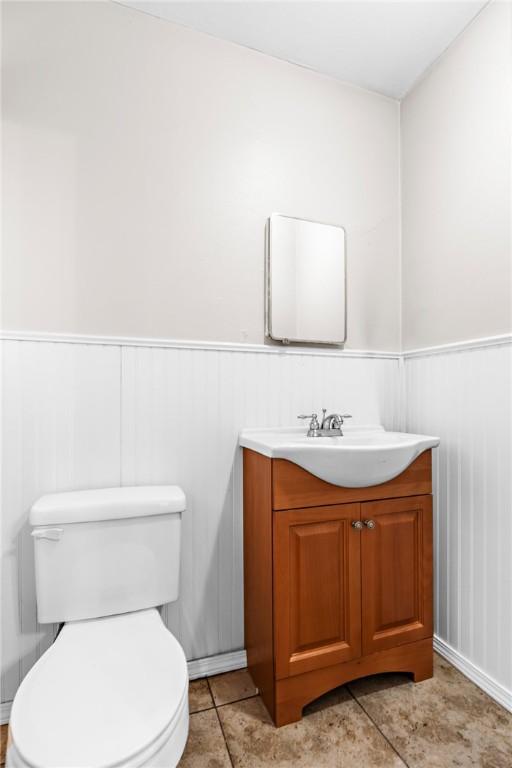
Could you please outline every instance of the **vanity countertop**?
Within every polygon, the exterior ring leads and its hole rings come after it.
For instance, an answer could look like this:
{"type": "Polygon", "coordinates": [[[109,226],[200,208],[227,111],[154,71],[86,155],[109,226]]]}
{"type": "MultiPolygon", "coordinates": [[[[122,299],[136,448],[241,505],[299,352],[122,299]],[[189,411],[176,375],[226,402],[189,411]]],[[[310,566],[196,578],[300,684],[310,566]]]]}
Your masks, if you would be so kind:
{"type": "Polygon", "coordinates": [[[245,429],[240,432],[239,443],[241,447],[250,449],[273,459],[287,459],[327,482],[346,487],[360,487],[380,484],[395,477],[405,470],[420,453],[431,448],[438,446],[440,441],[438,437],[398,432],[387,431],[380,425],[343,426],[343,436],[309,437],[303,427],[245,429]]]}

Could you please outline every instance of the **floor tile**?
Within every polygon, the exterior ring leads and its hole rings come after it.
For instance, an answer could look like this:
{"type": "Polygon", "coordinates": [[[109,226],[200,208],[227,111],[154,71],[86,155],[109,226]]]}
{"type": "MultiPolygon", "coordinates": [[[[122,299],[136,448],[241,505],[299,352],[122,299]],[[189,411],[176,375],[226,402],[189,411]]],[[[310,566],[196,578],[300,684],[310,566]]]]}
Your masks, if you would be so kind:
{"type": "Polygon", "coordinates": [[[0,766],[3,766],[5,762],[5,755],[7,743],[8,726],[8,724],[0,725],[0,766]]]}
{"type": "Polygon", "coordinates": [[[247,669],[243,669],[215,676],[209,678],[209,682],[212,692],[214,701],[216,706],[220,706],[229,703],[249,698],[256,695],[258,692],[247,669]]]}
{"type": "Polygon", "coordinates": [[[379,675],[349,684],[350,690],[411,768],[446,768],[450,767],[509,768],[512,764],[512,716],[443,659],[436,656],[433,679],[415,684],[403,675],[379,675]]]}
{"type": "Polygon", "coordinates": [[[189,737],[185,751],[179,763],[179,768],[231,768],[231,762],[215,708],[190,715],[189,737]]]}
{"type": "Polygon", "coordinates": [[[205,678],[189,682],[189,713],[193,713],[212,708],[214,705],[207,680],[205,678]]]}
{"type": "Polygon", "coordinates": [[[235,768],[263,768],[270,765],[276,768],[349,768],[404,768],[404,764],[358,705],[345,689],[338,689],[306,708],[302,721],[278,729],[274,727],[259,696],[220,707],[218,711],[235,768]]]}

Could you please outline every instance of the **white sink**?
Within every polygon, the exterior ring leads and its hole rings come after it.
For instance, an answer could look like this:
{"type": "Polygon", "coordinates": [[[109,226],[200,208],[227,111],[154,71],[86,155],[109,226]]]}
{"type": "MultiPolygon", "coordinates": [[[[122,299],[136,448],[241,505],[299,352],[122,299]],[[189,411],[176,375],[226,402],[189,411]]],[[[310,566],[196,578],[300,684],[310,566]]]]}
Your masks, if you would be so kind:
{"type": "Polygon", "coordinates": [[[430,448],[438,446],[440,441],[438,437],[386,431],[382,426],[347,426],[343,425],[343,436],[333,437],[307,437],[305,428],[245,429],[240,434],[239,441],[240,445],[272,458],[286,459],[300,466],[314,475],[331,484],[348,487],[363,487],[381,484],[397,476],[407,468],[419,454],[430,448]]]}

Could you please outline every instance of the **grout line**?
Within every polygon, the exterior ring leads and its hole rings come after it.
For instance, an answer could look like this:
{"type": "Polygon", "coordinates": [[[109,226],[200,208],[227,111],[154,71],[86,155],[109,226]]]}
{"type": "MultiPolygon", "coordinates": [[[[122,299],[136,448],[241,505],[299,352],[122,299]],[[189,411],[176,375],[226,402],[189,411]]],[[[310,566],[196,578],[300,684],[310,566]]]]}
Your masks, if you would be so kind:
{"type": "Polygon", "coordinates": [[[204,707],[200,709],[192,711],[189,713],[191,717],[195,715],[204,712],[212,710],[210,709],[215,709],[215,707],[213,704],[212,706],[206,707],[204,707]]]}
{"type": "Polygon", "coordinates": [[[409,764],[401,754],[382,730],[372,716],[368,712],[352,691],[349,685],[345,685],[346,688],[351,696],[364,713],[379,732],[395,753],[407,768],[410,768],[409,764]]]}
{"type": "Polygon", "coordinates": [[[259,692],[255,693],[245,697],[243,697],[243,698],[225,702],[221,704],[214,706],[218,709],[220,709],[233,704],[240,703],[242,702],[251,700],[252,698],[256,698],[260,696],[259,692]]]}
{"type": "MultiPolygon", "coordinates": [[[[206,709],[198,711],[210,711],[213,709],[217,718],[222,735],[225,745],[229,760],[232,768],[235,768],[234,764],[233,759],[230,752],[228,742],[224,730],[221,719],[218,712],[218,708],[216,704],[210,682],[208,677],[205,678],[212,701],[212,706],[206,709]]],[[[192,713],[197,715],[197,712],[192,713]]]]}
{"type": "Polygon", "coordinates": [[[210,680],[208,676],[205,677],[205,678],[208,688],[213,703],[213,707],[217,709],[217,704],[216,704],[212,688],[210,684],[210,680]]]}
{"type": "Polygon", "coordinates": [[[234,768],[234,763],[233,758],[230,751],[228,742],[220,716],[217,707],[215,707],[215,713],[217,717],[223,738],[225,743],[226,749],[231,766],[234,768]]]}
{"type": "MultiPolygon", "coordinates": [[[[232,702],[227,702],[223,705],[221,704],[217,705],[214,698],[213,691],[211,686],[209,677],[205,677],[207,683],[214,706],[214,707],[225,743],[229,758],[232,768],[235,768],[234,759],[231,754],[230,748],[218,710],[223,706],[245,700],[246,699],[238,699],[232,702]]],[[[259,695],[257,692],[254,696],[248,697],[246,698],[253,698],[259,695]]]]}
{"type": "MultiPolygon", "coordinates": [[[[215,700],[212,688],[210,684],[210,677],[204,677],[207,682],[211,697],[213,702],[213,706],[217,709],[232,704],[241,702],[249,699],[254,698],[260,695],[259,689],[256,688],[256,693],[229,701],[218,704],[215,701],[215,700]]],[[[220,673],[223,674],[230,674],[230,672],[220,673]]],[[[236,669],[232,671],[237,671],[236,669]]]]}

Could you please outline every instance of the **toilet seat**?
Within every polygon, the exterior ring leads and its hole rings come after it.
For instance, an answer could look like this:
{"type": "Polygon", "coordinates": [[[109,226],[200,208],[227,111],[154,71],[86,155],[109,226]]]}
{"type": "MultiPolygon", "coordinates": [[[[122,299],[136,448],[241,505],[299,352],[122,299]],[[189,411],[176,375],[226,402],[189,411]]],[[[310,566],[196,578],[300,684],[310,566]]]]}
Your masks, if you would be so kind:
{"type": "Polygon", "coordinates": [[[126,614],[65,624],[54,644],[43,655],[23,681],[13,703],[10,724],[12,744],[9,750],[8,764],[20,768],[136,768],[140,766],[172,766],[176,764],[184,747],[188,730],[188,677],[185,656],[178,642],[165,627],[157,610],[151,609],[126,614]]]}

